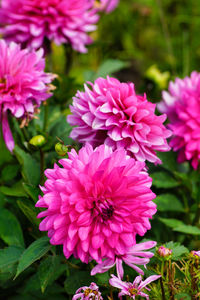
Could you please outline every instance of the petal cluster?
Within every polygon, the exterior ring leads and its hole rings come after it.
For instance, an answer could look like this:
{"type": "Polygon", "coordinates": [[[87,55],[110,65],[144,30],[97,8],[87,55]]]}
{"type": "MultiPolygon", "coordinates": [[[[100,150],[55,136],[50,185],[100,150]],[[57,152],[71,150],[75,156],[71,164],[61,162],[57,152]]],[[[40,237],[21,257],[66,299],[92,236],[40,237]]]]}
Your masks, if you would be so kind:
{"type": "Polygon", "coordinates": [[[47,231],[50,238],[50,242],[55,245],[62,244],[64,255],[68,258],[72,255],[77,258],[86,263],[93,259],[101,264],[103,258],[114,259],[116,255],[125,255],[131,247],[135,245],[135,238],[138,233],[142,237],[151,226],[149,220],[156,212],[156,206],[152,200],[155,198],[155,194],[151,191],[151,179],[144,170],[145,164],[127,156],[125,150],[121,148],[114,151],[105,145],[101,145],[94,150],[91,145],[87,144],[77,154],[74,149],[68,154],[69,158],[60,160],[61,167],[56,164],[53,169],[48,169],[44,172],[47,178],[45,185],[42,189],[44,196],[39,199],[36,205],[47,209],[37,216],[46,218],[40,223],[40,230],[47,231]]]}
{"type": "Polygon", "coordinates": [[[101,11],[106,11],[104,12],[109,13],[111,12],[118,6],[119,2],[119,0],[96,0],[94,4],[97,9],[101,11]]]}
{"type": "Polygon", "coordinates": [[[99,288],[96,284],[92,282],[89,287],[85,286],[82,287],[78,289],[72,299],[73,300],[81,299],[90,300],[103,300],[103,299],[99,290],[99,288]]]}
{"type": "Polygon", "coordinates": [[[8,121],[8,113],[17,118],[20,118],[26,122],[33,118],[35,109],[39,107],[42,101],[48,99],[51,95],[49,85],[54,78],[53,74],[44,73],[45,61],[43,58],[43,50],[29,52],[28,50],[21,50],[19,45],[13,42],[8,45],[4,40],[0,40],[0,123],[1,121],[4,139],[9,150],[12,151],[14,147],[14,142],[8,121]]]}
{"type": "Polygon", "coordinates": [[[149,242],[145,242],[138,244],[136,244],[129,249],[128,249],[126,254],[122,256],[123,255],[116,256],[115,259],[106,259],[101,263],[97,265],[92,269],[91,274],[92,275],[94,275],[98,273],[103,273],[108,271],[108,270],[116,265],[116,268],[118,277],[122,279],[124,274],[123,266],[123,262],[132,268],[137,272],[143,275],[145,275],[144,274],[143,270],[138,267],[137,265],[141,265],[145,266],[149,263],[150,259],[150,258],[154,256],[154,253],[146,251],[144,251],[154,247],[157,243],[153,241],[147,241],[149,242]]]}
{"type": "Polygon", "coordinates": [[[122,290],[121,291],[119,294],[119,297],[125,296],[126,295],[130,297],[131,299],[135,299],[136,296],[140,296],[145,298],[148,300],[149,300],[149,297],[144,290],[145,289],[149,290],[150,289],[146,287],[147,285],[161,277],[160,275],[153,275],[147,278],[146,280],[142,281],[142,277],[141,276],[137,276],[133,282],[134,283],[129,282],[125,282],[113,275],[111,275],[112,277],[109,281],[110,285],[122,290]]]}
{"type": "Polygon", "coordinates": [[[194,169],[197,169],[199,163],[200,155],[200,88],[200,73],[193,71],[190,76],[183,79],[176,78],[175,82],[170,82],[169,87],[169,91],[163,91],[163,101],[158,105],[158,109],[162,112],[165,112],[168,116],[170,122],[169,127],[173,133],[173,137],[170,144],[174,151],[178,151],[178,162],[183,162],[187,160],[191,161],[191,163],[194,169]]]}
{"type": "Polygon", "coordinates": [[[155,104],[150,103],[145,96],[137,95],[133,83],[120,83],[117,79],[108,77],[107,79],[99,78],[93,84],[89,82],[90,88],[86,84],[84,93],[79,91],[73,99],[73,104],[71,108],[72,115],[68,116],[68,121],[71,125],[76,126],[71,133],[71,137],[82,143],[89,142],[94,146],[104,143],[114,149],[122,147],[132,156],[139,161],[143,161],[147,160],[156,163],[161,163],[155,151],[167,151],[170,149],[167,143],[166,138],[170,136],[171,132],[164,127],[163,123],[167,117],[165,115],[155,116],[155,104]]]}
{"type": "Polygon", "coordinates": [[[94,31],[96,28],[95,24],[98,20],[98,16],[95,9],[93,7],[93,1],[89,0],[14,0],[2,0],[0,6],[0,22],[3,26],[1,32],[6,40],[22,43],[25,47],[26,46],[36,49],[44,45],[45,39],[53,41],[57,44],[68,43],[73,47],[73,49],[82,53],[87,52],[86,46],[92,42],[91,38],[88,36],[88,32],[94,31]]]}

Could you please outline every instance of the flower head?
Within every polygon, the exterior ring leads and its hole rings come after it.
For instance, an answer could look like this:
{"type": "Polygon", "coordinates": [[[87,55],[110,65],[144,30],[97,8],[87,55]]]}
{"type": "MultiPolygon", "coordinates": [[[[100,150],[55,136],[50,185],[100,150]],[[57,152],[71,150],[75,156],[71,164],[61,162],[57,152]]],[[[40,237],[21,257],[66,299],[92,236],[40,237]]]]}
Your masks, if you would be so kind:
{"type": "Polygon", "coordinates": [[[170,144],[174,151],[178,151],[178,162],[183,162],[191,159],[191,163],[194,169],[197,169],[199,163],[200,155],[200,111],[199,98],[200,100],[200,73],[192,72],[191,76],[183,79],[176,78],[175,82],[170,82],[168,92],[164,91],[163,94],[163,101],[158,105],[158,109],[162,112],[165,112],[168,116],[170,122],[169,127],[173,133],[173,137],[170,144]]]}
{"type": "Polygon", "coordinates": [[[101,145],[94,150],[91,145],[87,144],[77,154],[74,149],[68,154],[70,159],[62,159],[58,162],[64,167],[62,168],[55,164],[54,169],[48,169],[44,172],[47,178],[45,186],[41,188],[44,194],[35,205],[47,209],[40,213],[38,217],[46,217],[40,224],[40,230],[47,231],[50,238],[50,242],[55,245],[63,244],[64,255],[68,258],[73,254],[77,258],[87,263],[93,259],[100,263],[103,258],[107,258],[114,259],[116,255],[125,255],[130,248],[135,244],[135,237],[138,233],[142,237],[151,226],[149,220],[156,211],[156,206],[152,200],[156,196],[150,189],[152,180],[144,170],[145,164],[127,156],[125,150],[121,148],[115,151],[105,145],[101,145]]]}
{"type": "Polygon", "coordinates": [[[78,289],[72,299],[73,300],[81,299],[90,300],[103,300],[103,299],[99,290],[99,288],[96,284],[92,282],[89,287],[85,286],[82,287],[78,289]]]}
{"type": "Polygon", "coordinates": [[[190,252],[191,256],[197,258],[199,258],[200,260],[200,250],[198,251],[194,251],[194,250],[190,252]]]}
{"type": "Polygon", "coordinates": [[[0,17],[0,22],[4,27],[0,30],[6,40],[22,43],[24,46],[36,49],[44,45],[45,39],[52,41],[59,45],[64,43],[71,44],[73,49],[82,53],[87,52],[86,46],[92,42],[91,38],[88,36],[88,32],[96,30],[95,24],[98,20],[98,16],[95,9],[93,9],[93,1],[89,0],[28,0],[1,0],[0,17]]]}
{"type": "Polygon", "coordinates": [[[141,276],[137,276],[133,282],[134,283],[128,282],[124,282],[119,278],[113,275],[111,275],[112,277],[109,281],[110,285],[119,289],[121,289],[121,292],[119,293],[119,297],[126,295],[133,299],[135,299],[135,295],[136,297],[137,295],[145,298],[148,300],[149,300],[149,296],[144,292],[144,289],[150,290],[149,289],[145,287],[152,282],[156,280],[162,276],[158,275],[154,275],[147,278],[146,280],[142,281],[142,277],[141,276]]]}
{"type": "Polygon", "coordinates": [[[122,279],[124,274],[123,266],[123,262],[132,268],[137,272],[143,275],[145,275],[144,274],[143,270],[138,267],[137,265],[141,265],[146,266],[149,262],[150,258],[154,255],[152,252],[145,251],[143,250],[148,250],[151,248],[155,247],[156,243],[157,242],[151,241],[147,241],[149,242],[145,242],[138,244],[136,244],[129,249],[128,249],[126,254],[121,256],[119,255],[114,258],[116,259],[111,259],[107,258],[101,263],[97,265],[92,269],[91,274],[92,275],[94,275],[98,273],[103,273],[107,271],[111,268],[116,265],[116,268],[118,277],[122,279]]]}
{"type": "Polygon", "coordinates": [[[167,144],[166,138],[170,136],[170,131],[165,128],[163,124],[166,118],[165,115],[158,116],[154,115],[155,105],[147,101],[146,96],[140,96],[135,93],[134,85],[131,83],[121,83],[116,79],[108,77],[107,79],[99,78],[93,84],[89,82],[90,88],[85,84],[85,92],[78,92],[73,100],[73,106],[71,106],[72,115],[68,116],[68,122],[77,127],[72,130],[71,137],[82,143],[89,142],[95,146],[105,143],[114,149],[122,147],[126,149],[129,155],[133,156],[136,160],[143,161],[147,160],[156,163],[161,163],[154,150],[163,151],[168,151],[169,147],[167,144]]]}
{"type": "Polygon", "coordinates": [[[164,246],[160,246],[157,251],[157,252],[160,257],[169,258],[170,258],[172,254],[172,250],[167,248],[164,246]]]}
{"type": "Polygon", "coordinates": [[[109,13],[111,12],[118,6],[119,2],[119,0],[96,0],[94,3],[95,8],[96,8],[101,11],[106,11],[104,12],[109,13]]]}
{"type": "Polygon", "coordinates": [[[12,151],[14,147],[14,142],[8,121],[8,112],[14,117],[22,119],[22,126],[27,124],[29,120],[34,117],[34,113],[43,101],[47,99],[51,96],[49,83],[53,80],[54,76],[44,72],[45,62],[43,58],[43,50],[29,52],[28,50],[21,50],[19,45],[15,43],[6,44],[5,40],[0,40],[0,119],[2,126],[3,135],[8,149],[12,151]]]}

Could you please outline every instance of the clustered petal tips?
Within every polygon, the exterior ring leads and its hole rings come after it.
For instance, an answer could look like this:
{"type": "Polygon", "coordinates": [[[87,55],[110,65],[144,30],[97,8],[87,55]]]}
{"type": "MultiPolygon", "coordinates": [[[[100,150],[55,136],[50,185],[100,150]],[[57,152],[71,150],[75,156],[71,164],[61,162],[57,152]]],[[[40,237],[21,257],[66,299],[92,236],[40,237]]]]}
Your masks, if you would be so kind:
{"type": "Polygon", "coordinates": [[[143,270],[138,267],[137,265],[141,265],[145,266],[149,263],[150,259],[150,258],[154,256],[154,253],[143,250],[148,250],[151,248],[155,247],[157,243],[153,241],[149,241],[147,242],[142,242],[144,243],[137,244],[128,249],[126,254],[124,255],[120,255],[115,257],[115,259],[106,259],[101,263],[97,265],[92,269],[91,274],[92,275],[94,275],[98,273],[102,273],[106,272],[111,268],[116,265],[116,268],[118,277],[122,279],[124,274],[123,266],[123,262],[132,268],[137,272],[143,275],[145,275],[144,274],[143,270]]]}
{"type": "Polygon", "coordinates": [[[26,47],[30,47],[33,49],[37,49],[42,46],[44,46],[45,39],[53,41],[59,45],[65,43],[70,44],[74,50],[84,53],[88,51],[85,46],[92,42],[91,38],[88,36],[88,32],[94,31],[96,28],[95,24],[98,20],[98,16],[95,9],[93,7],[93,1],[89,0],[40,0],[2,0],[0,6],[0,22],[4,27],[0,30],[6,40],[22,43],[26,47]]]}
{"type": "Polygon", "coordinates": [[[135,298],[137,295],[145,298],[148,300],[149,300],[149,296],[144,292],[145,289],[149,290],[150,289],[146,287],[147,285],[161,277],[160,275],[153,275],[147,278],[146,280],[142,281],[142,277],[141,276],[137,276],[133,282],[134,283],[129,282],[125,282],[123,281],[119,278],[113,275],[111,275],[112,277],[109,281],[110,285],[119,289],[121,289],[121,292],[119,293],[119,297],[126,295],[133,299],[135,299],[135,298]]]}
{"type": "Polygon", "coordinates": [[[92,282],[89,287],[85,286],[82,287],[78,289],[72,299],[73,300],[83,299],[88,300],[103,300],[103,299],[99,290],[99,288],[96,284],[92,282]]]}
{"type": "Polygon", "coordinates": [[[68,258],[72,255],[77,258],[86,263],[94,258],[100,264],[104,258],[114,259],[118,255],[125,255],[131,247],[135,245],[135,238],[138,233],[142,237],[151,226],[149,220],[156,212],[156,206],[152,200],[155,198],[155,194],[150,190],[152,180],[144,170],[145,164],[127,156],[125,150],[121,148],[114,151],[105,145],[101,145],[94,150],[91,145],[88,144],[77,153],[74,149],[68,154],[70,159],[62,159],[58,162],[64,167],[62,168],[55,164],[54,169],[47,169],[45,172],[47,179],[44,187],[41,188],[44,194],[35,205],[46,209],[37,216],[46,218],[40,223],[40,230],[47,231],[50,238],[50,242],[55,245],[62,244],[64,255],[68,258]]]}
{"type": "Polygon", "coordinates": [[[194,169],[198,169],[197,168],[199,164],[200,154],[200,107],[199,103],[200,91],[200,73],[193,71],[190,76],[183,79],[176,78],[175,82],[170,82],[169,87],[169,91],[163,91],[163,101],[158,104],[158,108],[161,112],[165,112],[168,116],[170,122],[169,127],[173,131],[173,136],[170,145],[174,151],[178,151],[178,162],[190,161],[194,169]]]}
{"type": "Polygon", "coordinates": [[[132,156],[139,161],[143,161],[147,160],[156,163],[161,163],[160,159],[156,155],[155,151],[167,151],[170,149],[167,143],[166,138],[170,136],[171,132],[164,127],[163,123],[167,117],[165,115],[155,116],[155,105],[146,100],[146,96],[140,96],[135,93],[134,83],[120,83],[117,79],[108,77],[107,79],[99,78],[93,84],[89,82],[90,88],[85,84],[85,92],[78,92],[73,99],[73,106],[70,107],[72,115],[68,116],[68,121],[72,126],[76,126],[71,133],[71,138],[75,139],[82,143],[89,142],[95,147],[103,143],[115,149],[122,147],[132,156]]]}
{"type": "Polygon", "coordinates": [[[0,121],[2,125],[3,136],[8,149],[12,151],[14,147],[14,142],[8,121],[8,116],[9,112],[13,116],[22,120],[22,126],[27,124],[26,123],[34,117],[34,113],[43,101],[47,99],[51,96],[49,85],[55,76],[44,72],[45,65],[45,61],[43,58],[43,50],[41,49],[36,52],[34,51],[30,52],[27,50],[21,50],[19,45],[13,42],[7,45],[4,40],[0,40],[0,121]]]}
{"type": "Polygon", "coordinates": [[[96,8],[101,11],[106,11],[104,12],[109,13],[111,12],[118,6],[119,2],[119,0],[95,0],[94,4],[95,8],[96,8]]]}

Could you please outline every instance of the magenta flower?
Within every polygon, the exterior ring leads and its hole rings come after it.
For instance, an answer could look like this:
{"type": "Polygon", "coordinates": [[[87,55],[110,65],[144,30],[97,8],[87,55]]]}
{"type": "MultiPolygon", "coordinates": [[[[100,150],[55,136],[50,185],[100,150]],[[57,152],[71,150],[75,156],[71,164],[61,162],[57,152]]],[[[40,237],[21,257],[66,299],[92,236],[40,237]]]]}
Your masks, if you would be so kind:
{"type": "Polygon", "coordinates": [[[0,40],[0,121],[2,125],[3,136],[8,149],[12,151],[14,147],[14,142],[8,121],[8,114],[22,120],[22,126],[26,124],[29,120],[33,118],[35,112],[42,102],[51,96],[49,83],[52,81],[55,76],[44,72],[45,62],[43,58],[43,50],[41,49],[36,52],[29,52],[26,50],[21,50],[19,45],[12,43],[7,45],[4,40],[0,40]]]}
{"type": "Polygon", "coordinates": [[[167,143],[166,138],[170,136],[170,131],[166,129],[163,123],[166,119],[165,115],[159,116],[154,115],[155,105],[147,101],[146,96],[140,96],[135,93],[134,85],[131,83],[121,83],[116,79],[108,77],[106,79],[98,78],[94,84],[90,83],[91,89],[85,84],[85,92],[78,92],[74,98],[71,108],[72,115],[68,116],[68,121],[72,126],[78,126],[71,131],[71,138],[75,139],[82,143],[89,142],[94,146],[104,143],[114,149],[122,147],[126,149],[129,155],[133,156],[136,160],[143,161],[147,160],[156,163],[162,163],[157,156],[155,150],[162,151],[167,151],[170,149],[167,143]]]}
{"type": "Polygon", "coordinates": [[[70,44],[74,50],[84,53],[88,51],[85,46],[92,42],[91,38],[88,36],[88,32],[96,30],[95,24],[98,20],[98,16],[93,8],[93,1],[89,0],[28,0],[1,0],[0,17],[0,22],[4,27],[0,30],[6,40],[22,43],[24,46],[36,49],[44,45],[45,39],[52,41],[59,45],[65,43],[70,44]]]}
{"type": "Polygon", "coordinates": [[[94,7],[101,11],[106,11],[104,12],[109,13],[111,12],[118,6],[119,2],[119,0],[96,0],[94,5],[96,6],[94,7]]]}
{"type": "Polygon", "coordinates": [[[195,250],[191,251],[191,255],[196,258],[200,258],[200,250],[198,251],[193,251],[195,250]]]}
{"type": "Polygon", "coordinates": [[[109,281],[110,285],[119,289],[121,289],[121,292],[117,295],[120,297],[126,295],[133,299],[135,299],[135,295],[136,297],[137,295],[145,298],[148,300],[149,300],[149,296],[144,292],[144,288],[145,289],[149,291],[150,289],[146,287],[147,285],[161,277],[161,275],[154,275],[147,278],[146,280],[142,281],[142,277],[141,276],[137,276],[133,282],[134,283],[128,282],[124,282],[119,278],[115,276],[112,273],[112,277],[109,281]]]}
{"type": "Polygon", "coordinates": [[[103,300],[103,299],[99,290],[99,288],[96,284],[92,282],[89,287],[85,286],[82,287],[78,289],[72,299],[73,300],[81,299],[90,300],[103,300]]]}
{"type": "Polygon", "coordinates": [[[176,78],[175,83],[170,82],[169,87],[169,92],[163,91],[163,100],[159,105],[158,103],[158,108],[161,112],[165,112],[168,116],[170,122],[169,127],[173,132],[173,137],[170,144],[174,151],[178,151],[178,162],[180,163],[188,160],[192,162],[191,163],[194,169],[197,169],[199,163],[200,155],[200,108],[199,104],[200,90],[200,73],[192,72],[191,76],[183,79],[176,78]]]}
{"type": "Polygon", "coordinates": [[[142,269],[135,265],[142,265],[146,267],[146,264],[148,264],[151,257],[155,255],[151,252],[144,251],[142,250],[147,250],[154,247],[157,243],[153,241],[147,241],[149,242],[145,242],[138,244],[136,244],[129,249],[125,255],[121,256],[117,256],[113,259],[108,258],[106,259],[101,263],[97,265],[92,269],[91,274],[92,275],[94,275],[98,273],[103,273],[107,271],[111,268],[116,265],[116,268],[118,277],[122,279],[124,274],[123,266],[123,262],[132,268],[137,272],[143,275],[144,275],[144,273],[142,269]]]}
{"type": "Polygon", "coordinates": [[[91,145],[88,144],[77,153],[74,149],[68,154],[70,159],[62,159],[58,162],[64,167],[62,168],[55,164],[54,169],[48,169],[44,172],[47,178],[45,186],[41,188],[44,194],[35,205],[46,209],[37,216],[46,218],[40,223],[40,231],[47,231],[50,238],[50,242],[54,245],[62,244],[64,254],[68,259],[72,254],[77,258],[86,263],[93,259],[101,264],[103,258],[107,258],[114,259],[116,255],[125,255],[130,247],[135,246],[135,237],[137,233],[142,237],[151,226],[149,220],[156,212],[156,206],[152,200],[155,198],[155,194],[150,190],[152,180],[144,169],[145,164],[127,156],[125,150],[121,148],[113,152],[112,149],[104,145],[100,146],[94,150],[91,145]]]}

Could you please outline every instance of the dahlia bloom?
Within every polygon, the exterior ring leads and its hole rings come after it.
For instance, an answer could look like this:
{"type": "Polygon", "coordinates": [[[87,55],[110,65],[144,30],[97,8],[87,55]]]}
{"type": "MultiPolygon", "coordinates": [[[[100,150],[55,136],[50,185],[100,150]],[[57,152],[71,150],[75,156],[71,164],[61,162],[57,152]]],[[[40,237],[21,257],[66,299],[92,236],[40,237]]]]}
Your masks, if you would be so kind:
{"type": "Polygon", "coordinates": [[[142,96],[136,95],[133,83],[120,83],[117,79],[108,77],[106,79],[98,78],[94,84],[90,83],[91,89],[86,84],[84,93],[79,91],[73,99],[73,106],[70,107],[72,114],[67,119],[70,124],[77,127],[72,130],[71,134],[71,138],[77,140],[82,143],[90,142],[94,147],[104,143],[112,148],[113,150],[121,147],[126,149],[129,155],[134,157],[137,161],[143,161],[147,160],[156,163],[162,163],[157,156],[155,150],[162,151],[167,151],[170,149],[167,143],[166,138],[170,136],[170,131],[166,129],[163,123],[166,119],[165,115],[155,116],[155,105],[147,101],[146,95],[142,96]]]}
{"type": "Polygon", "coordinates": [[[74,50],[84,53],[88,51],[85,46],[92,42],[91,38],[88,36],[88,32],[94,31],[96,28],[95,24],[98,20],[98,16],[95,9],[93,9],[93,1],[89,0],[20,0],[1,0],[0,17],[0,22],[3,26],[1,32],[6,40],[22,43],[26,47],[30,47],[33,49],[37,49],[44,45],[45,39],[52,41],[59,45],[65,43],[70,44],[74,50]]]}
{"type": "Polygon", "coordinates": [[[142,277],[141,276],[137,276],[133,282],[134,283],[128,282],[124,282],[119,278],[115,276],[112,273],[112,277],[109,281],[110,285],[119,289],[121,289],[121,291],[118,296],[121,297],[125,295],[129,296],[130,298],[135,299],[135,295],[136,297],[137,295],[145,298],[148,300],[149,300],[149,296],[143,291],[144,289],[149,290],[151,290],[145,286],[147,286],[147,285],[161,277],[160,275],[154,275],[147,278],[146,280],[142,281],[142,277]]]}
{"type": "Polygon", "coordinates": [[[81,299],[88,300],[103,300],[103,299],[99,290],[99,288],[96,284],[92,282],[89,287],[85,286],[82,287],[78,289],[72,299],[73,300],[81,299]]]}
{"type": "Polygon", "coordinates": [[[62,244],[64,255],[68,258],[72,255],[77,258],[86,263],[93,259],[100,263],[105,258],[114,259],[116,255],[125,255],[130,247],[135,245],[135,237],[137,233],[142,237],[151,226],[149,220],[156,212],[156,206],[152,200],[155,198],[155,194],[150,190],[152,180],[144,170],[145,164],[134,160],[126,155],[126,151],[122,148],[114,151],[105,145],[101,145],[94,150],[91,145],[87,144],[77,154],[74,149],[68,154],[69,158],[58,161],[64,168],[60,168],[56,163],[53,169],[47,169],[45,172],[47,179],[44,187],[41,188],[44,194],[39,200],[35,206],[47,209],[39,214],[38,218],[45,217],[39,227],[41,231],[47,231],[50,238],[50,242],[54,245],[62,244]]]}
{"type": "Polygon", "coordinates": [[[192,162],[191,163],[194,169],[197,169],[199,163],[200,155],[200,107],[199,103],[200,91],[200,73],[192,72],[190,77],[187,77],[183,79],[176,78],[175,82],[170,82],[169,87],[169,91],[163,91],[163,100],[159,105],[158,103],[158,108],[161,112],[165,112],[168,116],[170,122],[169,127],[173,131],[173,136],[170,145],[174,151],[178,151],[178,162],[180,163],[188,160],[192,162]]]}
{"type": "Polygon", "coordinates": [[[92,275],[94,275],[98,273],[103,273],[108,271],[108,270],[116,265],[116,268],[118,277],[122,279],[124,274],[123,266],[123,262],[132,268],[137,272],[143,275],[144,275],[144,273],[142,269],[135,265],[142,265],[146,267],[146,264],[150,263],[149,262],[150,258],[154,256],[154,253],[145,251],[142,250],[147,250],[154,247],[157,243],[153,241],[147,241],[149,242],[145,242],[138,244],[136,244],[129,249],[125,255],[121,256],[116,256],[115,259],[111,259],[107,258],[101,263],[97,265],[92,269],[91,274],[92,275]]]}
{"type": "Polygon", "coordinates": [[[106,11],[104,12],[109,13],[111,12],[118,6],[119,2],[119,0],[96,0],[94,4],[95,8],[96,8],[100,11],[106,11]]]}
{"type": "Polygon", "coordinates": [[[14,147],[14,142],[8,121],[8,114],[13,116],[22,120],[22,126],[26,124],[31,119],[34,117],[34,113],[43,101],[51,96],[49,83],[53,80],[54,76],[53,74],[44,73],[45,61],[42,57],[43,55],[43,50],[28,52],[28,50],[21,50],[19,45],[13,42],[8,45],[4,40],[0,40],[0,121],[2,125],[3,136],[8,149],[12,151],[14,147]]]}

